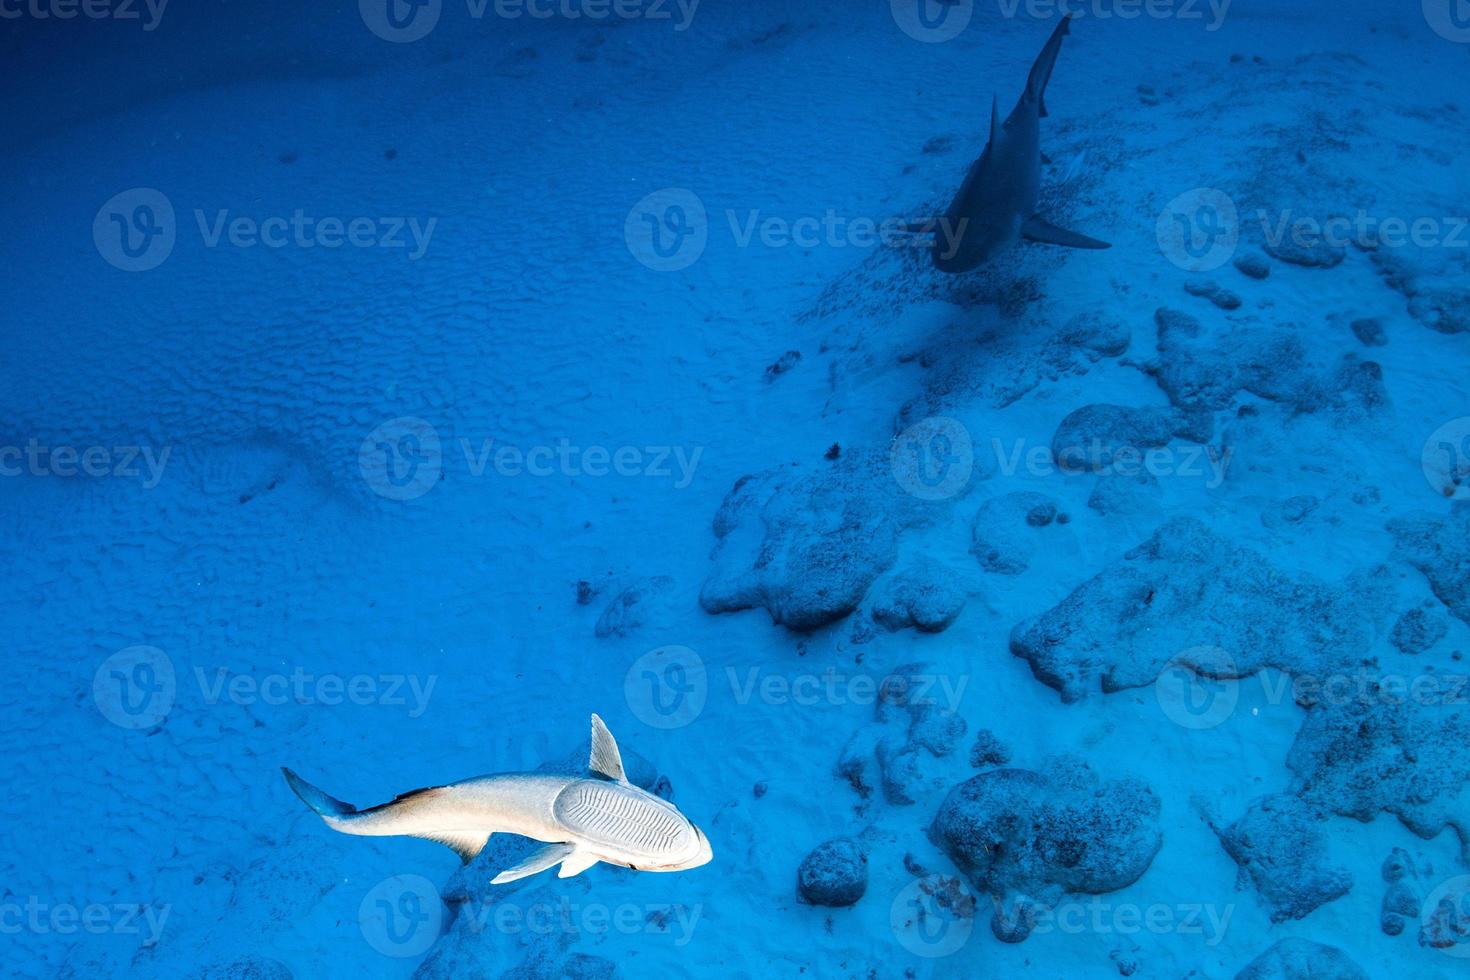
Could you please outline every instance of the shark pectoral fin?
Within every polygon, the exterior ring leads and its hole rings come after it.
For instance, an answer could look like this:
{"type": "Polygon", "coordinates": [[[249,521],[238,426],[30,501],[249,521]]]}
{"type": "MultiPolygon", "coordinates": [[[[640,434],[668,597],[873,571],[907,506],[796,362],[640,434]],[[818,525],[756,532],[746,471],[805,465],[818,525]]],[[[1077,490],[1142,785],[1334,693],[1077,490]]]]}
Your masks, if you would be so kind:
{"type": "Polygon", "coordinates": [[[562,861],[558,874],[558,878],[568,878],[578,875],[598,862],[600,859],[586,851],[576,850],[562,861]]]}
{"type": "Polygon", "coordinates": [[[589,768],[592,773],[614,781],[627,782],[618,747],[613,737],[599,716],[594,713],[591,717],[591,747],[589,768]]]}
{"type": "Polygon", "coordinates": [[[413,836],[443,844],[456,852],[465,864],[470,863],[486,845],[491,833],[445,831],[441,832],[414,834],[413,836]]]}
{"type": "Polygon", "coordinates": [[[1051,224],[1038,216],[1033,216],[1024,225],[1021,233],[1027,240],[1083,249],[1110,249],[1110,244],[1051,224]]]}
{"type": "Polygon", "coordinates": [[[554,843],[532,852],[526,859],[496,875],[491,883],[497,885],[507,883],[539,873],[563,861],[573,854],[576,849],[569,843],[554,843]]]}

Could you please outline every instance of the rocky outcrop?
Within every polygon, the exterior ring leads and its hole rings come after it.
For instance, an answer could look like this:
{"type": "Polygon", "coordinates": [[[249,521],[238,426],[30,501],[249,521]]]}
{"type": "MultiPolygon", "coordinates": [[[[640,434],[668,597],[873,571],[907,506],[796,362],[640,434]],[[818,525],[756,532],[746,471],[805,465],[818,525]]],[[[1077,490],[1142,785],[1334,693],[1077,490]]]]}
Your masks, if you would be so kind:
{"type": "Polygon", "coordinates": [[[1196,519],[1180,517],[1168,521],[1149,539],[1125,554],[1124,559],[1081,585],[1057,606],[1013,627],[1010,642],[1012,653],[1027,660],[1037,678],[1060,692],[1070,702],[1091,690],[1114,691],[1153,683],[1164,666],[1174,660],[1221,677],[1219,658],[1191,663],[1189,651],[1203,647],[1224,651],[1231,661],[1222,676],[1249,676],[1267,665],[1324,676],[1336,665],[1351,662],[1370,647],[1377,608],[1384,602],[1375,580],[1366,577],[1349,590],[1286,574],[1255,553],[1214,534],[1196,519]]]}
{"type": "Polygon", "coordinates": [[[1367,973],[1338,948],[1298,938],[1289,938],[1278,942],[1236,975],[1236,980],[1368,980],[1367,973]]]}
{"type": "Polygon", "coordinates": [[[802,900],[811,905],[834,907],[851,906],[861,899],[867,888],[867,857],[860,845],[850,838],[837,838],[818,845],[802,861],[797,873],[797,891],[802,900]]]}
{"type": "Polygon", "coordinates": [[[715,518],[714,567],[701,592],[700,603],[710,614],[765,607],[774,621],[798,632],[811,631],[844,618],[857,608],[876,579],[894,563],[899,538],[905,530],[921,525],[948,511],[946,500],[924,500],[906,491],[894,475],[889,454],[871,450],[845,452],[836,460],[811,468],[784,468],[740,479],[726,497],[715,518]]]}
{"type": "Polygon", "coordinates": [[[1018,491],[990,499],[981,505],[973,521],[971,550],[984,570],[998,574],[1017,575],[1025,571],[1038,549],[1046,547],[1047,543],[1070,519],[1052,498],[1036,492],[1018,491]]]}
{"type": "Polygon", "coordinates": [[[1303,918],[1317,908],[1347,893],[1353,882],[1346,870],[1329,866],[1323,824],[1325,815],[1313,811],[1297,797],[1279,794],[1255,801],[1237,821],[1225,828],[1215,828],[1222,844],[1240,870],[1240,878],[1252,882],[1273,922],[1303,918]]]}
{"type": "Polygon", "coordinates": [[[963,694],[965,679],[937,673],[928,664],[912,663],[893,669],[879,685],[874,724],[862,726],[850,739],[837,765],[837,771],[865,801],[876,787],[881,787],[883,798],[891,804],[906,805],[914,803],[916,786],[925,776],[922,765],[924,758],[945,758],[954,752],[967,729],[965,721],[955,711],[963,694]]]}
{"type": "Polygon", "coordinates": [[[920,557],[911,565],[886,579],[878,586],[871,610],[872,619],[886,630],[893,631],[910,628],[927,633],[938,633],[948,628],[964,609],[968,598],[964,590],[957,585],[955,573],[941,564],[925,557],[920,557]]]}
{"type": "Polygon", "coordinates": [[[1117,467],[1120,472],[1130,466],[1135,472],[1142,467],[1147,450],[1163,447],[1176,437],[1199,443],[1208,442],[1212,435],[1212,420],[1208,414],[1198,412],[1188,413],[1169,407],[1132,407],[1107,404],[1092,404],[1074,410],[1061,421],[1051,441],[1051,453],[1058,467],[1069,472],[1105,472],[1117,467]]]}
{"type": "Polygon", "coordinates": [[[991,929],[1003,941],[1018,942],[1026,939],[1040,913],[1053,907],[1067,894],[1100,894],[1126,887],[1144,874],[1161,844],[1159,800],[1148,786],[1134,779],[1103,781],[1080,760],[1062,759],[1043,772],[1018,769],[998,769],[981,773],[952,789],[932,823],[930,835],[977,891],[990,896],[996,902],[991,929]]]}
{"type": "Polygon", "coordinates": [[[1456,505],[1444,518],[1426,514],[1415,514],[1391,521],[1388,527],[1395,540],[1397,555],[1424,574],[1436,596],[1460,621],[1470,624],[1470,506],[1456,505]]]}

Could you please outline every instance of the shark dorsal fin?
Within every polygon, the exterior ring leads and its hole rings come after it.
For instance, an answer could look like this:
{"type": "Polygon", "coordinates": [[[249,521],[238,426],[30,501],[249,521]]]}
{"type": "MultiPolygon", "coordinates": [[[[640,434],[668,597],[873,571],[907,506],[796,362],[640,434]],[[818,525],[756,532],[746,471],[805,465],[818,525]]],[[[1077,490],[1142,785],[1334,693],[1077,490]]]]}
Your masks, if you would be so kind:
{"type": "Polygon", "coordinates": [[[997,141],[1001,126],[998,111],[998,97],[993,94],[992,109],[992,116],[989,139],[993,146],[997,141]]]}
{"type": "Polygon", "coordinates": [[[593,774],[619,782],[627,782],[618,747],[612,735],[600,717],[594,713],[591,717],[591,747],[589,768],[593,774]]]}

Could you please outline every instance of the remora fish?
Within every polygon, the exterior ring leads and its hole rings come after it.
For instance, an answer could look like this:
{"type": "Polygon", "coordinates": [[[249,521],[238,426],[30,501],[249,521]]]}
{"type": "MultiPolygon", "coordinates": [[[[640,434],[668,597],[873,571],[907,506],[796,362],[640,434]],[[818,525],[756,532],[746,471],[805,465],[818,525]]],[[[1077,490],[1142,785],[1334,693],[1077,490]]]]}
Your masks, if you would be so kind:
{"type": "Polygon", "coordinates": [[[1035,213],[1039,195],[1042,155],[1040,149],[1040,118],[1048,116],[1043,96],[1072,17],[1068,15],[1062,19],[1032,66],[1024,93],[1003,125],[998,114],[998,101],[993,97],[990,137],[985,151],[972,166],[944,216],[908,226],[910,232],[936,234],[931,246],[935,268],[948,274],[970,271],[1023,239],[1085,249],[1105,249],[1109,244],[1051,224],[1035,213]]]}
{"type": "Polygon", "coordinates": [[[669,872],[696,868],[712,860],[712,850],[706,836],[672,804],[627,782],[617,744],[599,716],[591,715],[592,740],[588,774],[580,777],[537,773],[495,774],[406,793],[387,803],[362,810],[331,797],[283,767],[290,787],[332,828],[346,834],[369,836],[412,836],[444,843],[467,863],[483,849],[492,833],[510,833],[547,843],[522,862],[497,874],[492,883],[499,884],[520,879],[560,864],[559,878],[575,876],[600,861],[643,871],[669,872]]]}

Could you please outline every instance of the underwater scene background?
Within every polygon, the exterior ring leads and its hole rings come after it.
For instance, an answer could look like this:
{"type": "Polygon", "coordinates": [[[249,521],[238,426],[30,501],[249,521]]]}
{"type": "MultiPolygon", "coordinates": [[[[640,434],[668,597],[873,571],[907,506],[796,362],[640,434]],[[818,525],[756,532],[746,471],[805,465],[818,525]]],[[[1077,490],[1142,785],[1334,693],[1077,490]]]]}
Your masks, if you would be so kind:
{"type": "Polygon", "coordinates": [[[0,918],[6,974],[21,977],[825,977],[1452,978],[1470,971],[1470,184],[1470,3],[1234,0],[853,0],[440,0],[274,3],[0,0],[7,221],[0,414],[0,615],[12,682],[0,690],[0,918]],[[500,834],[469,865],[431,841],[335,834],[290,791],[280,767],[362,805],[484,773],[585,769],[592,712],[615,734],[631,779],[672,802],[709,837],[711,863],[667,875],[610,867],[489,884],[530,842],[500,834]],[[946,275],[904,225],[941,213],[1023,90],[1033,61],[1065,12],[1075,14],[1045,95],[1039,213],[1111,249],[1020,242],[970,273],[946,275]]]}

